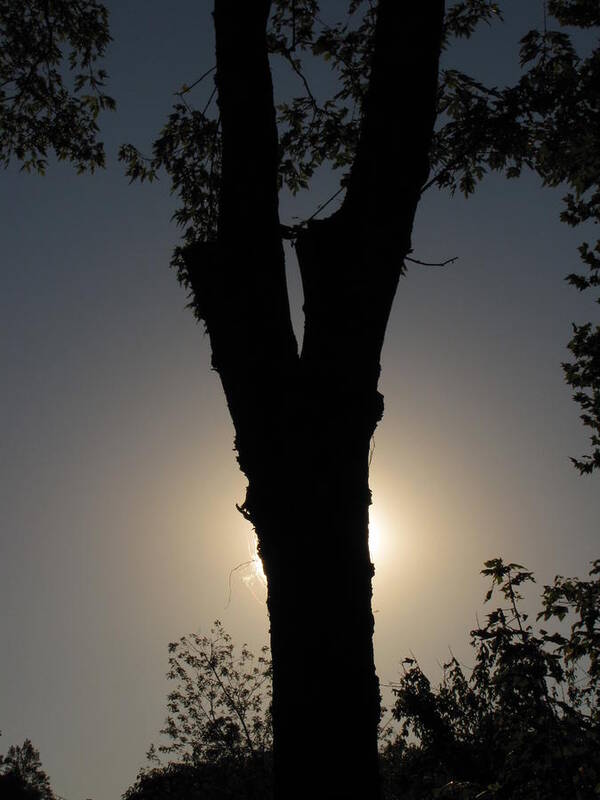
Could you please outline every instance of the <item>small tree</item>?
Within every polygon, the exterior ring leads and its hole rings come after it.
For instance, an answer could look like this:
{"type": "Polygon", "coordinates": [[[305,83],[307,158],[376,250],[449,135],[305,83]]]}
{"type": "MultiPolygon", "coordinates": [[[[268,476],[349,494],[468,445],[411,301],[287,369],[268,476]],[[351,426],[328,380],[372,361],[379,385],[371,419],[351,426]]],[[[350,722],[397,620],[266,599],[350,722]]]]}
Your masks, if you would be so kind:
{"type": "Polygon", "coordinates": [[[544,588],[540,618],[564,620],[570,611],[574,618],[568,635],[534,628],[521,608],[520,585],[534,580],[532,573],[517,564],[505,564],[500,558],[487,562],[483,574],[492,577],[492,586],[486,596],[486,603],[498,589],[504,602],[488,614],[485,625],[471,631],[476,663],[468,679],[462,666],[454,656],[445,664],[443,681],[435,691],[415,660],[405,660],[406,671],[397,688],[394,715],[402,725],[397,739],[387,746],[384,755],[387,794],[392,799],[423,800],[434,797],[467,800],[556,800],[583,800],[597,798],[600,785],[600,694],[600,560],[593,563],[589,581],[556,577],[553,584],[544,588]]]}
{"type": "Polygon", "coordinates": [[[0,756],[0,795],[3,800],[54,800],[54,794],[51,788],[49,777],[43,769],[38,751],[28,738],[19,746],[11,745],[4,757],[0,756]]]}
{"type": "Polygon", "coordinates": [[[145,800],[166,795],[210,797],[214,791],[219,797],[244,798],[263,798],[270,793],[272,730],[270,713],[271,697],[271,665],[268,650],[265,646],[257,658],[244,644],[238,654],[220,622],[216,620],[208,636],[190,634],[169,645],[169,669],[167,676],[176,686],[168,695],[168,718],[161,732],[169,741],[157,748],[153,745],[147,754],[152,767],[141,771],[135,783],[124,795],[125,800],[145,800]],[[169,756],[170,762],[162,765],[160,753],[169,756]]]}

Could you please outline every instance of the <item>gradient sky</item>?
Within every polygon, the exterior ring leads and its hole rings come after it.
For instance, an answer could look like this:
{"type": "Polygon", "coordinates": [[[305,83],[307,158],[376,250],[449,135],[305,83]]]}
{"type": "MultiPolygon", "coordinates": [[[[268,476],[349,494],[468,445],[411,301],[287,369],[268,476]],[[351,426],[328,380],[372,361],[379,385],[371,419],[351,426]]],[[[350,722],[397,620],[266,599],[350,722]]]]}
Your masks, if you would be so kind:
{"type": "MultiPolygon", "coordinates": [[[[169,109],[175,89],[213,65],[208,0],[113,0],[109,5],[114,39],[107,64],[119,112],[102,120],[109,168],[94,177],[77,177],[69,166],[53,164],[45,178],[20,174],[16,167],[3,173],[0,194],[2,227],[1,350],[2,532],[0,547],[0,752],[30,736],[58,793],[71,800],[117,798],[132,782],[165,717],[167,643],[190,631],[205,631],[219,617],[238,643],[263,644],[267,629],[265,601],[246,586],[243,569],[233,574],[229,604],[228,574],[248,557],[249,527],[235,510],[246,485],[232,453],[232,429],[217,376],[210,371],[208,340],[185,307],[185,296],[167,265],[179,233],[169,219],[174,206],[166,178],[156,185],[129,186],[115,155],[122,141],[148,147],[169,109]]],[[[560,193],[542,189],[532,175],[510,183],[494,176],[467,202],[432,193],[421,203],[414,238],[415,256],[427,260],[461,257],[445,269],[412,266],[401,282],[383,356],[384,419],[376,433],[371,482],[380,541],[375,582],[376,659],[383,682],[397,678],[399,661],[411,650],[435,679],[450,647],[468,662],[468,633],[487,585],[478,574],[483,560],[497,555],[526,564],[546,583],[555,573],[584,575],[589,561],[598,556],[597,523],[600,507],[597,479],[579,477],[567,457],[583,453],[588,443],[560,370],[572,322],[593,319],[598,307],[564,283],[564,275],[578,267],[576,247],[582,236],[559,223],[560,193]]],[[[516,74],[518,36],[541,18],[539,0],[509,0],[504,29],[485,30],[460,56],[478,75],[493,81],[516,74]]],[[[323,175],[310,197],[282,204],[282,218],[310,214],[336,187],[323,175]]],[[[290,283],[296,323],[301,324],[298,280],[290,260],[290,283]]],[[[312,591],[310,554],[298,552],[306,564],[306,591],[312,591]]],[[[298,642],[299,657],[311,658],[311,642],[298,642]]]]}

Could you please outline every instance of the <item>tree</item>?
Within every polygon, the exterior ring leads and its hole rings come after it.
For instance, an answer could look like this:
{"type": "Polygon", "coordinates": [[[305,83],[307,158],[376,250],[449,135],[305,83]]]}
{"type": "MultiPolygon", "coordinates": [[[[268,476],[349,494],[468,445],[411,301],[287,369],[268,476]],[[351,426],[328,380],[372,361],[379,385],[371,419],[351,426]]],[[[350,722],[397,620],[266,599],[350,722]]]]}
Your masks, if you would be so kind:
{"type": "Polygon", "coordinates": [[[44,173],[47,165],[48,151],[53,150],[59,160],[69,160],[81,171],[104,166],[104,147],[95,139],[98,131],[97,119],[101,109],[114,109],[114,102],[104,91],[106,72],[95,65],[104,54],[110,40],[107,9],[95,0],[23,0],[17,3],[6,0],[0,0],[0,165],[6,167],[13,158],[22,163],[22,168],[44,173]]]}
{"type": "Polygon", "coordinates": [[[244,644],[238,654],[220,622],[216,620],[208,637],[191,634],[169,645],[169,670],[166,676],[176,685],[168,696],[168,716],[161,733],[168,742],[156,748],[153,744],[148,753],[150,768],[141,770],[134,785],[125,793],[124,800],[158,800],[166,795],[204,798],[213,796],[235,800],[259,800],[269,795],[271,790],[272,730],[270,710],[271,696],[271,664],[267,647],[263,648],[258,659],[244,644]],[[161,756],[170,760],[163,765],[161,756]]]}
{"type": "MultiPolygon", "coordinates": [[[[234,426],[238,462],[249,483],[241,511],[255,528],[267,580],[273,666],[273,719],[276,798],[374,798],[378,796],[377,726],[379,719],[379,690],[373,662],[371,596],[372,567],[368,549],[369,443],[384,408],[377,386],[383,337],[399,277],[410,257],[413,220],[421,194],[433,184],[470,194],[489,167],[515,178],[525,166],[536,170],[549,185],[570,184],[576,202],[597,184],[597,170],[573,155],[588,153],[596,141],[597,93],[592,79],[598,58],[580,59],[563,31],[533,32],[522,40],[523,77],[517,85],[499,91],[455,70],[445,70],[438,89],[438,58],[453,36],[470,36],[478,22],[500,16],[498,4],[484,0],[459,1],[445,15],[442,0],[413,3],[349,1],[347,19],[331,24],[321,21],[316,0],[283,0],[246,4],[215,0],[216,63],[215,88],[200,111],[190,105],[189,92],[203,80],[181,88],[177,104],[148,160],[129,144],[120,151],[131,179],[153,179],[160,168],[166,168],[183,202],[175,217],[186,229],[184,245],[175,251],[174,262],[198,318],[205,323],[212,349],[212,363],[221,380],[234,426]],[[340,206],[326,219],[311,218],[296,226],[281,226],[278,213],[279,189],[302,190],[323,164],[342,170],[340,206]],[[283,239],[294,242],[304,289],[304,336],[300,351],[291,326],[285,277],[283,239]],[[282,58],[299,78],[305,94],[275,107],[268,54],[282,58]],[[323,100],[310,86],[301,59],[308,54],[328,60],[340,80],[337,92],[323,100]],[[307,593],[298,550],[310,553],[313,586],[307,593]],[[297,638],[310,643],[311,658],[298,656],[297,638]],[[323,715],[335,719],[342,735],[332,738],[323,715]],[[435,114],[440,113],[440,126],[433,137],[435,114]]],[[[560,24],[592,25],[598,21],[593,1],[555,0],[548,8],[560,24]]]]}
{"type": "MultiPolygon", "coordinates": [[[[279,148],[268,56],[267,24],[271,3],[215,3],[219,122],[205,129],[207,141],[217,127],[221,131],[218,211],[201,222],[217,229],[179,254],[198,314],[205,320],[213,351],[213,365],[220,375],[235,428],[238,460],[250,484],[241,510],[255,527],[267,579],[273,665],[273,709],[276,797],[375,797],[378,793],[377,736],[379,692],[373,661],[371,595],[372,566],[368,549],[368,454],[371,437],[383,410],[378,392],[379,358],[386,323],[404,255],[408,253],[414,213],[427,172],[427,159],[434,118],[443,3],[436,1],[412,6],[383,2],[379,7],[374,56],[360,139],[343,207],[326,221],[313,222],[301,231],[296,243],[305,290],[305,337],[299,354],[289,314],[278,203],[279,148]],[[297,549],[310,550],[315,590],[307,592],[297,549]],[[399,91],[411,113],[412,125],[405,126],[389,101],[399,91]],[[324,714],[331,715],[344,734],[331,740],[330,729],[321,723],[324,714]],[[298,636],[308,643],[312,655],[297,653],[298,636]],[[403,141],[403,150],[390,159],[398,141],[403,141]]],[[[295,21],[297,37],[309,36],[316,9],[315,3],[280,4],[276,24],[280,49],[286,48],[284,29],[295,21]]],[[[180,108],[170,123],[178,126],[185,110],[180,108]]],[[[204,208],[210,213],[210,190],[204,208]]]]}
{"type": "MultiPolygon", "coordinates": [[[[414,658],[403,660],[404,674],[393,687],[396,698],[391,717],[380,728],[380,759],[383,777],[383,796],[389,800],[429,800],[433,797],[461,800],[490,800],[494,798],[540,800],[596,798],[600,773],[597,762],[600,739],[600,559],[592,563],[588,581],[557,575],[543,590],[538,622],[560,624],[554,633],[531,623],[523,607],[523,587],[535,581],[533,574],[520,565],[495,558],[487,561],[481,573],[492,580],[484,603],[500,595],[499,605],[487,612],[485,622],[470,633],[475,665],[467,668],[453,655],[445,665],[441,684],[435,689],[414,658]]],[[[268,649],[264,647],[258,659],[243,645],[238,655],[219,621],[207,636],[189,635],[170,645],[168,677],[176,687],[168,694],[168,716],[162,732],[167,743],[149,750],[150,767],[141,770],[134,785],[124,794],[124,800],[162,800],[166,797],[253,799],[270,796],[271,719],[269,712],[271,673],[268,649]]],[[[330,720],[331,738],[339,734],[334,720],[330,720]]]]}
{"type": "Polygon", "coordinates": [[[32,744],[31,740],[27,739],[19,746],[11,745],[4,757],[0,756],[0,796],[5,800],[54,800],[54,794],[51,788],[49,779],[42,767],[39,752],[32,744]]]}
{"type": "Polygon", "coordinates": [[[597,798],[600,778],[597,755],[600,747],[599,679],[600,561],[593,562],[589,580],[557,576],[552,584],[544,587],[538,620],[571,621],[570,631],[552,632],[532,626],[522,608],[521,587],[535,578],[521,566],[493,558],[482,572],[493,580],[485,599],[487,603],[496,591],[502,595],[500,606],[489,612],[484,625],[470,632],[476,660],[470,675],[454,656],[445,664],[443,680],[435,690],[414,659],[404,660],[405,672],[395,690],[394,717],[402,724],[397,738],[389,743],[382,755],[387,793],[390,799],[423,800],[432,796],[458,800],[491,800],[495,798],[538,800],[597,798]]]}

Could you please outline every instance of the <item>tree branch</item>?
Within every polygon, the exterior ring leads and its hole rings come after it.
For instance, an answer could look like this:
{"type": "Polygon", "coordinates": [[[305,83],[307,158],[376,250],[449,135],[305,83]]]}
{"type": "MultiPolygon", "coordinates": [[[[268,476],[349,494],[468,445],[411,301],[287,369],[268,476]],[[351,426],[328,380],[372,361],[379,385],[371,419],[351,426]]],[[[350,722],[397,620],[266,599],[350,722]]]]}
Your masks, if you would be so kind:
{"type": "Polygon", "coordinates": [[[236,431],[236,444],[241,468],[246,472],[260,441],[267,450],[279,432],[274,408],[278,394],[284,395],[298,359],[288,302],[284,258],[278,211],[278,145],[272,84],[267,51],[266,26],[270,8],[270,0],[240,3],[236,0],[215,0],[214,14],[217,64],[216,78],[222,135],[222,162],[217,241],[189,249],[187,256],[195,303],[201,310],[211,340],[213,363],[221,378],[236,431]]]}
{"type": "Polygon", "coordinates": [[[352,170],[344,206],[355,218],[367,219],[370,229],[392,233],[404,256],[410,249],[410,237],[415,210],[429,170],[429,154],[435,117],[438,67],[444,10],[444,0],[422,0],[418,3],[401,3],[396,0],[380,0],[378,8],[370,82],[366,97],[357,156],[352,170]],[[398,219],[408,229],[397,231],[398,219]]]}
{"type": "MultiPolygon", "coordinates": [[[[419,3],[402,3],[397,0],[380,0],[375,28],[371,72],[363,109],[359,143],[342,206],[326,220],[313,219],[298,231],[296,247],[304,291],[305,327],[301,364],[344,399],[338,403],[360,405],[362,411],[349,411],[375,424],[382,414],[381,398],[375,393],[380,370],[379,360],[389,314],[406,255],[411,251],[411,231],[421,188],[427,178],[437,95],[437,77],[444,10],[443,0],[423,0],[419,3]]],[[[368,425],[364,435],[372,435],[368,425]]]]}
{"type": "Polygon", "coordinates": [[[451,264],[457,261],[459,257],[458,256],[447,259],[442,262],[428,262],[413,258],[407,255],[403,258],[406,260],[419,265],[437,267],[443,267],[449,264],[451,264]]]}

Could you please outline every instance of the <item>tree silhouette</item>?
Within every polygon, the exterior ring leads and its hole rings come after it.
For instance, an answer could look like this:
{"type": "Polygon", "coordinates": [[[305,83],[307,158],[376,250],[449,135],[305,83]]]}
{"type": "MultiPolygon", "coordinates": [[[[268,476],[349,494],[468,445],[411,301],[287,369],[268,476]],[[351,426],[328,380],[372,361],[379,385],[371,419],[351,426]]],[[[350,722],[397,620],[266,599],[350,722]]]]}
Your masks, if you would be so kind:
{"type": "MultiPolygon", "coordinates": [[[[600,735],[600,559],[592,563],[588,580],[557,575],[552,583],[544,587],[536,625],[524,610],[523,588],[535,581],[532,573],[520,565],[495,558],[487,561],[481,573],[492,580],[484,602],[497,601],[471,635],[474,665],[464,665],[453,655],[444,666],[442,682],[435,689],[414,658],[404,658],[402,678],[392,686],[395,696],[392,714],[380,727],[380,759],[385,800],[494,800],[593,800],[598,796],[600,735]]],[[[141,770],[133,786],[124,795],[124,800],[160,800],[176,796],[249,800],[270,796],[271,721],[269,711],[271,672],[267,647],[257,660],[244,644],[238,652],[218,621],[207,636],[187,635],[169,646],[169,679],[176,687],[168,694],[168,717],[162,731],[165,743],[148,751],[149,766],[141,770]]],[[[332,738],[339,734],[334,720],[329,720],[332,738]]]]}
{"type": "MultiPolygon", "coordinates": [[[[254,525],[267,578],[273,664],[273,718],[276,797],[374,797],[378,795],[377,734],[380,695],[373,662],[371,596],[372,567],[368,547],[368,456],[370,440],[383,408],[377,389],[380,348],[403,257],[408,253],[414,213],[428,169],[427,159],[434,119],[443,2],[401,5],[383,1],[379,6],[371,73],[361,124],[353,122],[346,139],[359,138],[342,208],[326,221],[313,221],[297,232],[296,243],[305,292],[305,335],[300,354],[290,320],[278,208],[279,166],[291,163],[280,155],[268,53],[277,48],[294,62],[294,47],[312,48],[316,3],[278,3],[272,35],[266,35],[271,2],[240,4],[219,0],[215,5],[218,107],[219,119],[205,125],[200,113],[190,115],[183,103],[175,111],[165,135],[157,144],[157,158],[182,162],[181,147],[196,123],[206,159],[187,166],[181,189],[197,203],[186,204],[179,219],[198,223],[205,237],[176,254],[182,277],[189,283],[198,315],[205,321],[212,345],[213,363],[221,378],[235,428],[238,460],[250,483],[241,511],[254,525]],[[411,126],[404,126],[391,99],[399,93],[411,114],[411,126]],[[299,550],[310,552],[313,586],[307,589],[299,550]],[[333,739],[321,718],[331,714],[344,735],[333,739]],[[311,651],[310,658],[297,650],[299,634],[311,651]],[[218,185],[218,204],[211,188],[218,185]]],[[[340,149],[333,107],[315,115],[315,124],[330,125],[331,148],[315,154],[304,167],[292,164],[283,179],[302,182],[308,171],[340,149]]],[[[127,150],[132,177],[151,177],[133,151],[127,150]]],[[[365,77],[351,91],[365,93],[365,77]]]]}
{"type": "Polygon", "coordinates": [[[50,785],[50,781],[41,764],[39,752],[27,738],[20,746],[11,745],[4,757],[0,756],[0,797],[4,800],[54,800],[54,795],[50,785]]]}
{"type": "Polygon", "coordinates": [[[81,0],[75,3],[68,0],[1,0],[0,5],[0,166],[7,166],[13,158],[20,162],[25,170],[44,173],[47,165],[48,151],[52,149],[60,160],[70,160],[80,172],[105,165],[103,145],[97,141],[97,118],[101,109],[114,109],[114,101],[103,92],[107,73],[95,65],[104,54],[110,40],[106,7],[94,0],[81,0]]]}
{"type": "Polygon", "coordinates": [[[190,634],[169,645],[169,670],[166,676],[175,684],[168,696],[168,715],[161,733],[167,742],[156,748],[153,744],[148,752],[150,767],[141,770],[134,785],[127,790],[123,800],[150,800],[168,795],[204,798],[212,797],[253,800],[268,797],[271,791],[272,731],[270,708],[271,696],[271,664],[267,647],[263,649],[258,659],[244,644],[238,653],[220,622],[216,620],[208,636],[190,634]]]}
{"type": "Polygon", "coordinates": [[[471,671],[453,657],[444,666],[443,681],[434,689],[414,658],[404,660],[405,671],[397,687],[393,714],[401,724],[398,736],[388,744],[382,756],[387,797],[409,800],[427,800],[432,797],[460,800],[522,800],[592,800],[597,797],[600,778],[598,755],[600,748],[600,641],[597,634],[600,621],[600,561],[594,561],[588,580],[557,576],[552,584],[544,587],[538,621],[571,622],[570,630],[563,624],[554,633],[531,624],[522,608],[522,586],[534,580],[533,574],[519,565],[493,558],[482,572],[493,580],[485,602],[499,592],[501,604],[487,614],[485,624],[470,632],[476,661],[471,671]]]}
{"type": "MultiPolygon", "coordinates": [[[[524,168],[535,169],[550,186],[569,184],[566,212],[575,224],[596,212],[597,160],[579,156],[597,153],[598,55],[580,58],[565,32],[548,28],[528,34],[521,42],[522,79],[506,90],[488,86],[454,69],[445,69],[438,86],[438,58],[454,36],[470,36],[478,22],[500,17],[499,4],[482,0],[455,3],[444,17],[443,0],[413,3],[349,1],[346,15],[331,24],[321,18],[316,0],[280,0],[247,4],[215,0],[216,84],[199,110],[191,105],[190,93],[213,74],[213,69],[179,91],[176,105],[149,159],[129,144],[120,151],[131,179],[151,180],[165,167],[183,202],[175,217],[185,229],[185,244],[175,251],[173,263],[210,338],[213,366],[220,377],[234,425],[238,463],[249,481],[241,511],[255,528],[267,579],[272,654],[275,791],[277,798],[374,798],[378,796],[377,726],[379,719],[379,690],[373,662],[371,596],[372,566],[368,550],[369,444],[384,407],[377,389],[382,342],[399,278],[410,256],[414,214],[423,191],[435,185],[470,194],[489,168],[516,178],[524,168]],[[278,212],[279,188],[302,191],[322,165],[342,171],[336,209],[326,218],[317,218],[327,203],[298,225],[281,225],[278,212]],[[304,337],[299,349],[291,324],[284,267],[283,239],[294,243],[304,291],[304,337]],[[268,56],[282,58],[298,79],[303,94],[275,104],[268,56]],[[307,56],[328,61],[339,81],[336,90],[326,98],[312,86],[303,62],[307,56]],[[312,575],[308,588],[299,552],[309,553],[312,575]],[[341,733],[333,738],[323,716],[333,717],[341,733]],[[298,638],[310,643],[311,658],[298,653],[298,638]],[[577,216],[580,202],[591,202],[590,213],[577,216]]],[[[558,25],[596,25],[597,5],[591,0],[551,0],[547,8],[558,25]]],[[[597,366],[569,377],[597,407],[598,373],[597,366]]],[[[590,340],[584,332],[576,360],[581,366],[590,340]]]]}
{"type": "MultiPolygon", "coordinates": [[[[500,16],[499,4],[486,0],[463,0],[444,13],[444,0],[411,2],[348,0],[348,15],[333,23],[322,20],[316,0],[258,0],[254,3],[215,0],[216,86],[200,112],[189,105],[191,86],[185,86],[149,161],[128,145],[121,152],[131,178],[152,178],[165,166],[184,202],[176,216],[187,232],[173,259],[198,317],[204,320],[234,426],[238,461],[249,482],[241,511],[255,528],[267,579],[272,651],[275,790],[278,797],[378,797],[377,733],[380,693],[373,663],[371,596],[372,566],[368,550],[369,444],[384,407],[377,388],[384,335],[398,280],[411,256],[411,234],[418,201],[427,187],[440,186],[470,194],[489,168],[517,178],[524,167],[534,169],[549,186],[568,185],[563,221],[576,225],[599,219],[598,164],[600,58],[597,50],[582,58],[563,29],[532,31],[521,41],[522,78],[513,86],[498,90],[454,69],[445,69],[438,84],[438,57],[454,36],[470,36],[478,22],[500,16]],[[278,211],[279,189],[302,190],[322,165],[342,170],[337,210],[325,219],[316,219],[327,204],[299,225],[281,225],[278,211]],[[303,283],[305,327],[300,349],[291,326],[284,266],[283,239],[294,242],[303,283]],[[275,105],[268,56],[281,58],[298,78],[304,94],[275,105]],[[302,61],[308,55],[328,61],[339,83],[329,98],[313,90],[302,61]],[[307,592],[299,550],[310,553],[313,584],[307,592]],[[325,713],[332,714],[344,735],[333,738],[321,721],[325,713]],[[299,632],[317,655],[307,660],[296,652],[299,632]],[[310,749],[310,769],[303,768],[310,749]]],[[[83,169],[102,165],[104,156],[96,138],[98,113],[114,104],[104,93],[105,72],[94,67],[109,41],[105,8],[100,3],[30,0],[18,4],[0,1],[0,162],[20,161],[25,169],[45,170],[49,149],[83,169]],[[64,82],[63,56],[75,76],[72,92],[64,82]]],[[[592,433],[592,455],[574,461],[583,473],[600,466],[600,331],[590,323],[576,328],[570,347],[576,361],[564,368],[592,433]]],[[[600,23],[596,0],[548,0],[548,12],[559,26],[589,27],[600,23]]],[[[569,277],[578,289],[598,286],[599,247],[583,244],[580,251],[589,273],[569,277]]]]}

